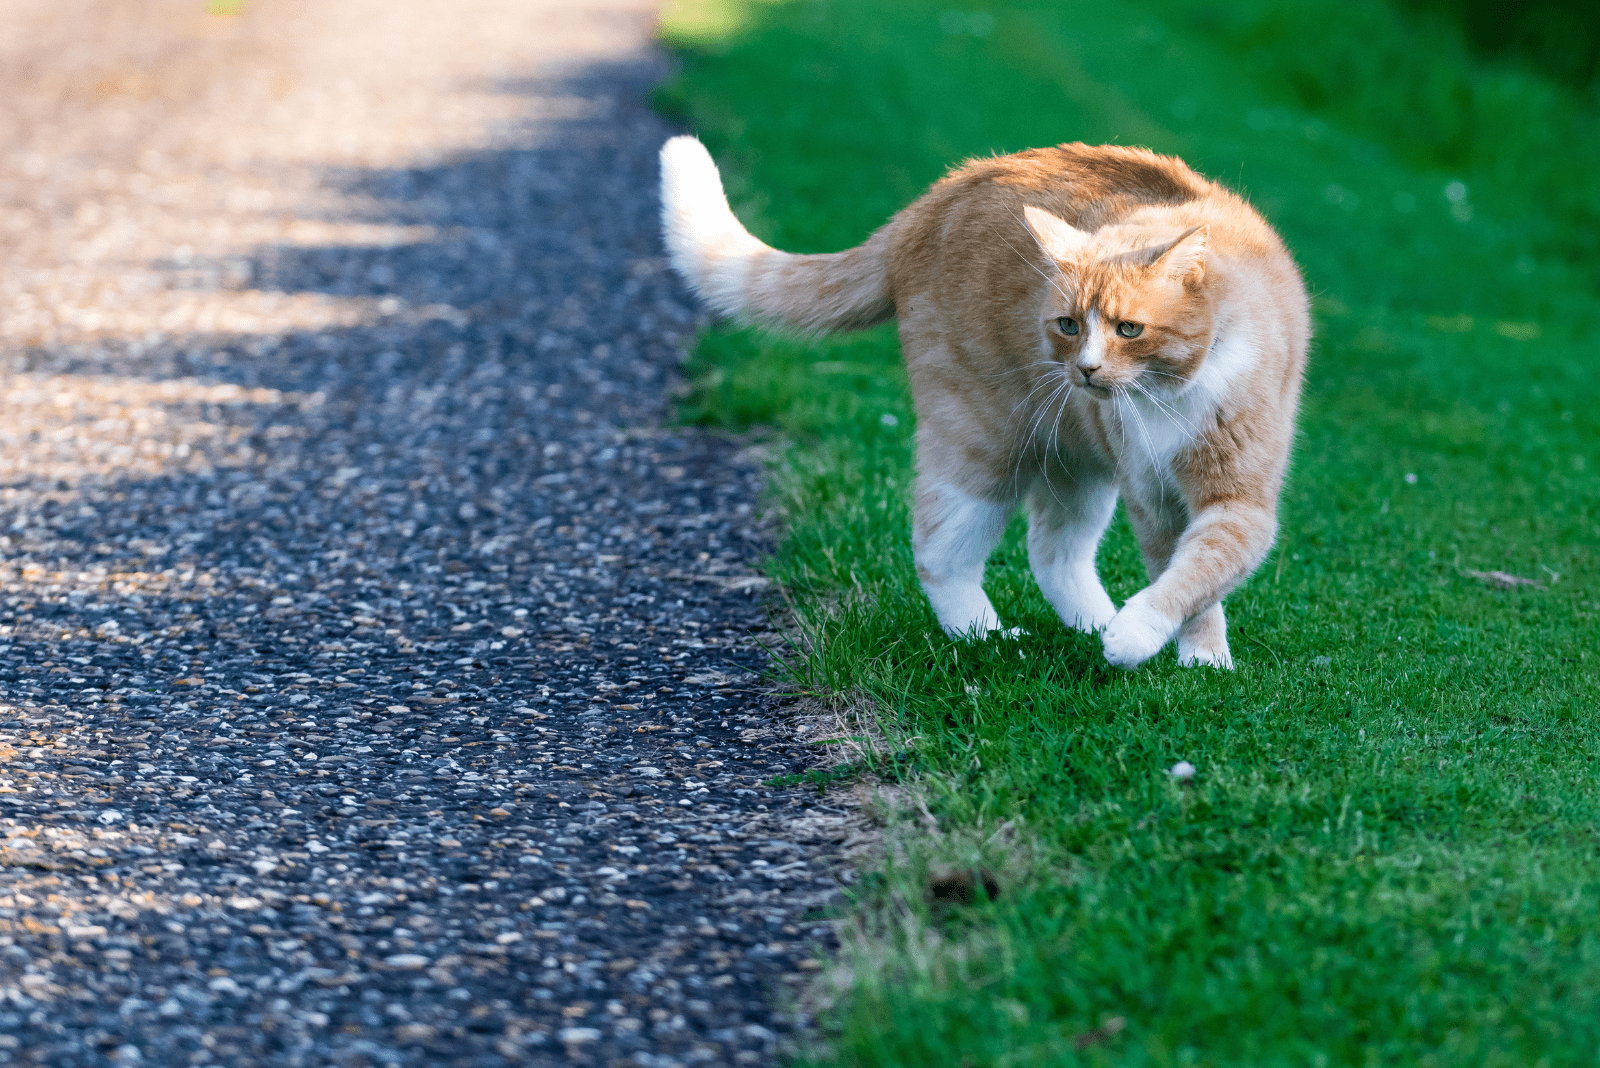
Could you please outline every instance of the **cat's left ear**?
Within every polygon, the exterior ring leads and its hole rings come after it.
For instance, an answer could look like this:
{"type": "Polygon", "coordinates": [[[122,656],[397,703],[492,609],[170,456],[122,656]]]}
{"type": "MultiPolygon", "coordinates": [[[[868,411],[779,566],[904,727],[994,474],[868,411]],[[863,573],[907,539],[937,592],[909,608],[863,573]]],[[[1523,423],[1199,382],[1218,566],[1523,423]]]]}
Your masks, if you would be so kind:
{"type": "Polygon", "coordinates": [[[1090,235],[1048,212],[1030,205],[1023,208],[1027,226],[1043,250],[1053,259],[1059,262],[1075,259],[1090,240],[1090,235]]]}
{"type": "Polygon", "coordinates": [[[1153,263],[1170,279],[1187,283],[1198,283],[1203,278],[1208,237],[1208,226],[1201,225],[1191,229],[1176,239],[1164,250],[1158,253],[1153,263]]]}

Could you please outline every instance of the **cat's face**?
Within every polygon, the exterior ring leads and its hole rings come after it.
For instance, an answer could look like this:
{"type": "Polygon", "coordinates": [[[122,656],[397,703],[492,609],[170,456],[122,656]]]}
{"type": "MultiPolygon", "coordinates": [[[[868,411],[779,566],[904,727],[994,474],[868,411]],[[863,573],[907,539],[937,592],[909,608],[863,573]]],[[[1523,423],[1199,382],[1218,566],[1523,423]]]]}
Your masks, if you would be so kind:
{"type": "Polygon", "coordinates": [[[1130,390],[1180,391],[1200,366],[1211,339],[1212,305],[1204,286],[1206,229],[1201,228],[1180,234],[1157,234],[1142,230],[1111,227],[1090,235],[1057,218],[1030,206],[1026,222],[1057,267],[1039,313],[1047,351],[1061,363],[1070,382],[1102,400],[1130,390]]]}

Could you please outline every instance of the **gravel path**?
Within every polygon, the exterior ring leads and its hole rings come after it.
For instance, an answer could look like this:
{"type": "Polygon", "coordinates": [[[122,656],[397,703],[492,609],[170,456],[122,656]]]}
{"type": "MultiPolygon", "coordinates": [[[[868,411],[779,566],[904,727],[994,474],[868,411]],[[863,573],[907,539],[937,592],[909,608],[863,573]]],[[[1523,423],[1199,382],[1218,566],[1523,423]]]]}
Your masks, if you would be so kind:
{"type": "Polygon", "coordinates": [[[784,1002],[829,931],[815,919],[833,892],[830,855],[849,822],[809,793],[761,785],[807,763],[779,709],[752,689],[764,628],[754,467],[731,441],[661,429],[670,376],[694,314],[661,261],[654,216],[655,150],[669,132],[642,103],[662,61],[647,47],[653,6],[643,0],[342,0],[338,4],[177,0],[0,0],[0,394],[0,1063],[230,1065],[764,1064],[773,1062],[784,1002]]]}

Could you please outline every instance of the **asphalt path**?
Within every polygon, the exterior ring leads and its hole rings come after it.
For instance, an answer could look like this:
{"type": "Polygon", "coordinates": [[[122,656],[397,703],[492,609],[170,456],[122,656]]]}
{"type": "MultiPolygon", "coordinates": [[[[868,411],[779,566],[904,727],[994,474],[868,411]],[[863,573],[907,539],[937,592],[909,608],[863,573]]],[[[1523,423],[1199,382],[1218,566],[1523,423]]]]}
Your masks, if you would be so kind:
{"type": "Polygon", "coordinates": [[[644,0],[240,2],[233,0],[0,0],[0,501],[0,1063],[226,1065],[772,1064],[795,1017],[785,1009],[826,946],[839,843],[852,823],[812,792],[765,785],[809,764],[786,706],[763,691],[767,630],[757,466],[741,442],[665,426],[673,372],[696,319],[665,267],[656,231],[656,149],[670,131],[643,102],[663,69],[644,0]]]}

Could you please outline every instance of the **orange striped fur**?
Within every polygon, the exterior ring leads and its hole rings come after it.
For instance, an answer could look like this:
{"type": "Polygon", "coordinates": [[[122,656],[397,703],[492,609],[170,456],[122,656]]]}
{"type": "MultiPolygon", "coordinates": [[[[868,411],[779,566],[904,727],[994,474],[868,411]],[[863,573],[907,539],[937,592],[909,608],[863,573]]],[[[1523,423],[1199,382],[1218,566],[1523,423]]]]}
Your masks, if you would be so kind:
{"type": "Polygon", "coordinates": [[[1030,563],[1041,586],[1067,625],[1101,633],[1106,658],[1118,667],[1135,668],[1175,638],[1182,664],[1232,667],[1221,600],[1257,567],[1275,539],[1277,500],[1287,465],[1310,332],[1307,297],[1299,273],[1277,234],[1246,202],[1174,159],[1138,149],[1070,144],[970,162],[954,170],[855,249],[828,255],[791,255],[769,248],[748,233],[728,208],[714,162],[696,139],[679,136],[662,148],[664,237],[673,265],[715,311],[781,328],[820,332],[861,327],[897,316],[918,418],[914,545],[919,577],[942,626],[952,634],[981,636],[1003,625],[982,588],[983,566],[1016,506],[1028,510],[1030,563]],[[1095,550],[1120,496],[1137,534],[1152,581],[1117,610],[1094,572],[1095,550]]]}

